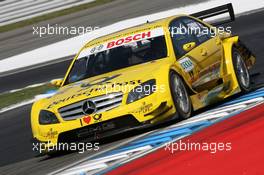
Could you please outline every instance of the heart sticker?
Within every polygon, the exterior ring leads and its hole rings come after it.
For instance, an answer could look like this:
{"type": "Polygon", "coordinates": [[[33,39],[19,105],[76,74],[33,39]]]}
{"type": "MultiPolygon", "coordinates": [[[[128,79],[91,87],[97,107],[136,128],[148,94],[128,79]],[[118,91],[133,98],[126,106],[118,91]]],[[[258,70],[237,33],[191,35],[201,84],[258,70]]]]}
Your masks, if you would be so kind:
{"type": "Polygon", "coordinates": [[[91,120],[91,117],[89,116],[87,116],[83,118],[83,121],[87,124],[89,124],[91,120]]]}

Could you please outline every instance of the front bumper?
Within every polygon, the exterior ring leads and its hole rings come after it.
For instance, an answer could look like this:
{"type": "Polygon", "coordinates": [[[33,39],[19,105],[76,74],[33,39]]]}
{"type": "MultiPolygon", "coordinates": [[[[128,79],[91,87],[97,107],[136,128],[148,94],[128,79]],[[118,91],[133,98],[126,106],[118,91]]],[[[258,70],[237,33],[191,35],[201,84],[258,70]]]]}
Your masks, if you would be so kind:
{"type": "Polygon", "coordinates": [[[59,118],[61,122],[57,124],[47,125],[38,125],[37,129],[34,130],[33,134],[36,139],[43,143],[51,143],[55,145],[59,143],[80,142],[89,142],[114,135],[132,130],[145,128],[161,122],[167,119],[171,116],[176,113],[170,94],[165,93],[161,96],[157,94],[153,94],[130,104],[122,105],[121,106],[106,112],[102,113],[102,117],[99,121],[93,120],[88,124],[83,121],[84,118],[77,119],[69,121],[64,121],[60,118],[59,118]]]}

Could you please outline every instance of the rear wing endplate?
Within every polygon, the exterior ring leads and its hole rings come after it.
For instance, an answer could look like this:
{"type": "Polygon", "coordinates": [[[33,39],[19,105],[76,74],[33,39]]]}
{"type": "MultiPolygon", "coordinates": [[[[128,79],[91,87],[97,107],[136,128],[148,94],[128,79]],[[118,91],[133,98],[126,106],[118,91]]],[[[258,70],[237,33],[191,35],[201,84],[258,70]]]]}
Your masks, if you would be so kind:
{"type": "Polygon", "coordinates": [[[189,15],[200,19],[202,20],[207,19],[209,19],[208,18],[220,15],[227,13],[229,14],[229,18],[227,19],[225,18],[219,21],[215,22],[212,23],[215,25],[220,25],[231,22],[235,20],[235,17],[233,7],[231,3],[229,3],[224,5],[216,7],[206,10],[191,14],[189,15]]]}

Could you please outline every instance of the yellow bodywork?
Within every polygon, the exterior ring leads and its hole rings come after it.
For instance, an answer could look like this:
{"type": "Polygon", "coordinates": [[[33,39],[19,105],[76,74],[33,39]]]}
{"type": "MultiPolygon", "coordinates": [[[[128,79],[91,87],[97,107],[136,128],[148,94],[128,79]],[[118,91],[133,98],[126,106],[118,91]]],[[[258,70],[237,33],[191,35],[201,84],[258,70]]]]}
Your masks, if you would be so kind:
{"type": "MultiPolygon", "coordinates": [[[[189,88],[194,111],[239,92],[240,90],[233,67],[232,60],[232,46],[238,44],[238,37],[233,37],[229,36],[225,37],[217,36],[214,38],[219,45],[218,55],[199,62],[199,57],[196,64],[203,68],[198,70],[194,69],[192,75],[184,70],[180,63],[181,60],[187,56],[190,57],[199,55],[196,48],[180,58],[176,58],[174,51],[170,34],[168,27],[172,20],[182,16],[175,16],[134,27],[109,35],[99,38],[87,43],[76,56],[72,62],[65,76],[67,77],[74,63],[81,52],[88,48],[95,47],[103,43],[114,40],[134,34],[159,28],[164,30],[167,48],[167,57],[154,61],[141,64],[86,79],[80,82],[64,85],[66,80],[64,79],[60,88],[54,96],[37,101],[33,105],[31,113],[31,123],[33,135],[39,142],[58,144],[59,135],[68,131],[127,115],[132,115],[139,123],[156,123],[173,117],[176,112],[172,98],[169,83],[169,75],[170,71],[174,71],[182,77],[189,88]],[[105,90],[95,91],[90,90],[95,89],[99,86],[96,84],[83,89],[82,84],[99,81],[106,77],[116,77],[106,82],[110,85],[114,83],[119,85],[123,95],[121,105],[113,109],[101,113],[101,119],[95,119],[92,117],[88,124],[83,121],[86,116],[84,115],[78,119],[65,121],[60,115],[59,109],[73,103],[105,94],[114,92],[106,92],[105,90]],[[126,103],[129,90],[150,79],[155,79],[157,87],[162,87],[162,92],[158,91],[148,96],[129,104],[126,103]],[[219,76],[223,83],[213,82],[207,82],[206,86],[200,85],[199,82],[201,72],[205,72],[205,76],[216,76],[207,70],[212,70],[206,65],[212,65],[219,68],[219,76]],[[40,111],[44,109],[53,112],[60,122],[56,124],[41,125],[38,120],[40,111]],[[219,59],[215,57],[220,56],[222,57],[219,59]]],[[[212,51],[216,48],[208,42],[195,48],[204,47],[212,51]]],[[[247,62],[250,62],[249,67],[256,61],[252,55],[247,62]]],[[[211,26],[197,19],[200,22],[209,27],[211,26]]],[[[192,61],[195,66],[196,62],[192,61]]]]}

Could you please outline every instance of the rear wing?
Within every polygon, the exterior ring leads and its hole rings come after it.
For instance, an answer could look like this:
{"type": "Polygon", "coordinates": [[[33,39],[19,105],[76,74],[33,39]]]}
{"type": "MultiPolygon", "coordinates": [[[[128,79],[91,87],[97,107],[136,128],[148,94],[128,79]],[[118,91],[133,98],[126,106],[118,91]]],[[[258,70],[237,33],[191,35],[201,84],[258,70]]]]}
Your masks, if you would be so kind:
{"type": "Polygon", "coordinates": [[[219,21],[213,22],[213,25],[217,25],[216,26],[231,22],[235,20],[235,17],[233,7],[231,3],[229,3],[224,5],[216,7],[206,10],[191,14],[189,15],[198,18],[202,20],[206,19],[220,15],[227,13],[229,14],[229,17],[227,18],[223,18],[223,19],[219,21]]]}

